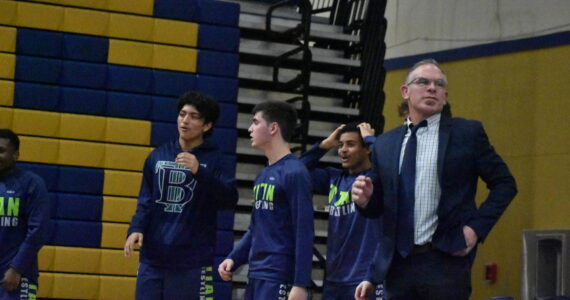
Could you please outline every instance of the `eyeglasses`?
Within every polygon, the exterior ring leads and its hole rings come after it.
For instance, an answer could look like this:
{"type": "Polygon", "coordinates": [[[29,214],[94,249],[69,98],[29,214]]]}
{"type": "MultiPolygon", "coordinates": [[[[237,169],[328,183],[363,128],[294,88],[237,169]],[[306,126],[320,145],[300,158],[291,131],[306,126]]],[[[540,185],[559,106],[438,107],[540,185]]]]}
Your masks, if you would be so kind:
{"type": "Polygon", "coordinates": [[[447,82],[443,79],[438,79],[432,80],[427,78],[421,77],[419,77],[414,79],[407,83],[407,85],[414,84],[415,84],[421,87],[425,87],[430,86],[432,81],[436,88],[446,88],[447,84],[447,82]]]}

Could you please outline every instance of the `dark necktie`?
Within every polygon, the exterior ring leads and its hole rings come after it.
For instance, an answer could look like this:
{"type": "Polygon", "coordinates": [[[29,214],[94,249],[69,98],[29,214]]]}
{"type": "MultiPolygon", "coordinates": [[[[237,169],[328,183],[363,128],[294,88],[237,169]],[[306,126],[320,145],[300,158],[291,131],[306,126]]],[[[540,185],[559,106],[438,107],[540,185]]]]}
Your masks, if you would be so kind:
{"type": "Polygon", "coordinates": [[[407,256],[412,252],[414,244],[414,219],[415,187],[417,141],[416,132],[421,127],[427,126],[427,121],[425,120],[411,127],[411,133],[406,144],[402,164],[400,170],[399,185],[398,213],[396,244],[397,250],[403,258],[407,256]]]}

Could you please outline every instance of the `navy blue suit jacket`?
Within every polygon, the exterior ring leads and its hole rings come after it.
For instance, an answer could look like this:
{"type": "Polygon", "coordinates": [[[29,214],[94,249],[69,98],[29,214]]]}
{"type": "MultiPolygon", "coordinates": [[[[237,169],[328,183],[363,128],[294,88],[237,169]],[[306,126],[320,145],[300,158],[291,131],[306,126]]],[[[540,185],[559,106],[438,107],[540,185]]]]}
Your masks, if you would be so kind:
{"type": "MultiPolygon", "coordinates": [[[[440,121],[437,171],[442,192],[437,211],[438,217],[438,224],[432,240],[434,247],[446,253],[451,253],[466,248],[463,232],[463,226],[468,225],[475,231],[480,241],[484,240],[517,192],[515,180],[503,160],[494,150],[480,122],[458,118],[442,117],[440,121]],[[485,201],[478,207],[474,201],[479,177],[486,183],[489,193],[485,201]]],[[[379,136],[374,146],[372,156],[373,168],[372,175],[374,190],[369,203],[361,212],[370,217],[383,216],[383,227],[380,236],[380,248],[373,266],[377,281],[384,280],[395,251],[395,238],[397,221],[399,156],[406,130],[406,126],[401,126],[379,136]]],[[[475,253],[475,249],[470,253],[472,262],[475,253]]]]}

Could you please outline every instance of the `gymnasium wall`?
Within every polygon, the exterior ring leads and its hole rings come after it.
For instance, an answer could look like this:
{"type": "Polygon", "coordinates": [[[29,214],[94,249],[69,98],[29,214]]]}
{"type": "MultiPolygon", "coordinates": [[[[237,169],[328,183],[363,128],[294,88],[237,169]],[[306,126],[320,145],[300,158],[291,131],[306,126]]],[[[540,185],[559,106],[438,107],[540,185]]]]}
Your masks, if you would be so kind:
{"type": "MultiPolygon", "coordinates": [[[[138,256],[124,259],[122,251],[130,218],[134,214],[144,160],[153,148],[178,136],[176,125],[176,98],[188,90],[197,90],[215,97],[221,105],[221,115],[212,137],[221,147],[227,160],[235,167],[238,56],[239,38],[239,5],[217,1],[137,0],[136,5],[126,0],[72,1],[68,0],[24,1],[0,0],[0,127],[13,129],[21,138],[20,167],[36,172],[46,181],[54,210],[51,240],[40,252],[39,297],[61,299],[133,299],[138,256]]],[[[223,212],[218,216],[217,249],[218,260],[227,255],[233,244],[233,212],[223,212]]],[[[231,299],[231,283],[222,282],[214,271],[207,291],[218,299],[231,299]]]]}
{"type": "MultiPolygon", "coordinates": [[[[386,131],[403,123],[397,115],[397,106],[402,99],[399,92],[407,68],[423,58],[434,57],[440,62],[449,79],[449,100],[454,116],[482,121],[492,144],[507,163],[518,183],[519,193],[479,250],[472,272],[473,293],[471,299],[484,299],[499,295],[509,295],[520,299],[522,263],[521,251],[522,245],[522,229],[570,229],[569,204],[570,187],[568,180],[570,173],[570,123],[567,114],[570,109],[570,60],[570,31],[560,33],[513,41],[488,44],[387,60],[388,75],[384,89],[386,93],[386,104],[384,108],[386,131]],[[499,271],[497,283],[491,285],[484,281],[484,263],[497,262],[499,271]]],[[[478,190],[478,204],[485,199],[487,192],[485,184],[481,181],[478,190]]]]}

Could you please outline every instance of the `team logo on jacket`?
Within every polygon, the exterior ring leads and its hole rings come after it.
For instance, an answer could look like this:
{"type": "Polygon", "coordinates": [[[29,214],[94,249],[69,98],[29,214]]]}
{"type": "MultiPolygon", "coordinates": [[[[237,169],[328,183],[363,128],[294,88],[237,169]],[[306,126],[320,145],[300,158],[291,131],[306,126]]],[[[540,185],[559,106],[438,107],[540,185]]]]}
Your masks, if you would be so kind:
{"type": "MultiPolygon", "coordinates": [[[[16,227],[18,226],[20,207],[20,197],[8,197],[0,196],[0,227],[16,227]]],[[[8,194],[15,194],[12,192],[8,191],[8,194]]]]}
{"type": "Polygon", "coordinates": [[[192,200],[197,182],[186,167],[183,166],[170,161],[158,161],[155,167],[155,174],[158,174],[158,182],[160,194],[160,198],[155,202],[165,205],[164,211],[166,212],[181,213],[185,205],[189,203],[192,200]]]}

